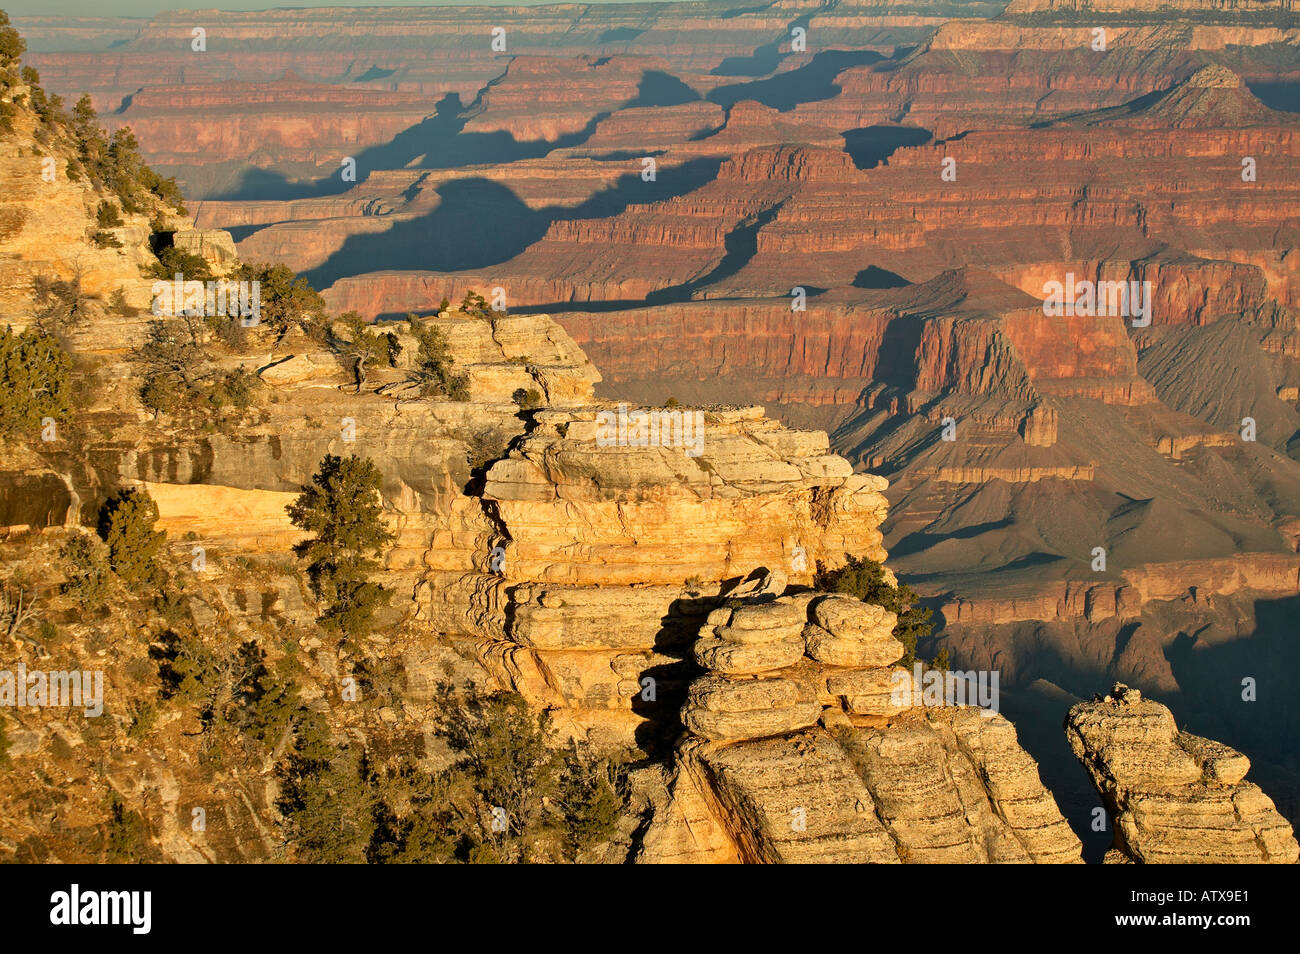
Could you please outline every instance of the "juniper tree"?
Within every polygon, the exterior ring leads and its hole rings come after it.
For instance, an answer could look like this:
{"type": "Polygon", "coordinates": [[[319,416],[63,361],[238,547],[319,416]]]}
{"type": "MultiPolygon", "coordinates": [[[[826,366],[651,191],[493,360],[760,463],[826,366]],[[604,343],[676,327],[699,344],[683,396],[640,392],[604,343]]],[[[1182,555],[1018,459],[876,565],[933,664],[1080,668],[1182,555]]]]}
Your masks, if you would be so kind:
{"type": "Polygon", "coordinates": [[[59,589],[61,593],[70,597],[86,609],[96,609],[104,604],[112,585],[107,546],[92,534],[76,533],[67,540],[59,554],[67,566],[66,580],[59,589]]]}
{"type": "Polygon", "coordinates": [[[287,838],[296,861],[308,863],[359,863],[364,861],[375,830],[376,798],[364,754],[356,743],[337,745],[332,739],[328,723],[319,713],[306,713],[297,726],[293,748],[277,770],[281,785],[277,806],[284,817],[287,838]]]}
{"type": "Polygon", "coordinates": [[[264,327],[282,337],[295,328],[318,340],[326,324],[326,306],[323,298],[305,279],[283,264],[244,264],[228,277],[228,281],[255,281],[259,283],[260,301],[260,316],[259,327],[264,327]]]}
{"type": "Polygon", "coordinates": [[[492,318],[492,314],[487,301],[484,297],[471,289],[467,291],[459,306],[459,310],[465,314],[484,319],[492,318]]]}
{"type": "Polygon", "coordinates": [[[0,9],[0,70],[8,71],[17,67],[22,56],[26,49],[25,42],[17,30],[12,27],[8,14],[0,9]]]}
{"type": "Polygon", "coordinates": [[[583,852],[595,846],[609,841],[616,833],[618,820],[626,802],[626,764],[623,758],[612,755],[594,755],[584,751],[574,740],[565,751],[558,789],[554,802],[562,835],[565,855],[569,861],[579,861],[583,852]]]}
{"type": "Polygon", "coordinates": [[[451,764],[431,777],[415,771],[400,771],[385,778],[381,786],[386,812],[371,852],[372,860],[395,862],[457,861],[475,863],[516,863],[536,861],[578,860],[589,849],[612,839],[626,802],[624,755],[594,755],[588,746],[574,743],[562,750],[552,748],[553,730],[546,712],[533,710],[518,693],[472,694],[441,713],[435,725],[454,756],[451,764]],[[400,817],[391,808],[399,804],[405,807],[400,817]]]}
{"type": "Polygon", "coordinates": [[[171,246],[158,251],[158,262],[151,266],[150,271],[152,277],[165,281],[172,281],[178,273],[184,281],[209,281],[214,279],[210,264],[201,255],[171,246]]]}
{"type": "Polygon", "coordinates": [[[120,227],[124,224],[116,205],[110,201],[104,200],[99,203],[96,214],[97,223],[102,228],[115,228],[120,227]]]}
{"type": "Polygon", "coordinates": [[[188,395],[196,390],[205,371],[207,358],[199,339],[198,325],[194,319],[156,319],[150,323],[145,339],[131,354],[131,359],[142,367],[142,380],[139,396],[143,405],[156,413],[172,413],[179,409],[188,395]]]}
{"type": "Polygon", "coordinates": [[[883,565],[873,560],[865,560],[846,554],[846,565],[834,570],[828,570],[818,563],[816,581],[817,588],[829,592],[851,595],[865,602],[881,606],[897,615],[898,619],[892,635],[904,645],[906,653],[897,665],[910,668],[915,661],[915,651],[918,639],[927,637],[932,633],[931,610],[917,606],[920,596],[904,583],[896,586],[888,583],[883,565]]]}
{"type": "Polygon", "coordinates": [[[431,322],[420,322],[416,316],[408,315],[412,331],[418,343],[416,360],[411,372],[411,379],[419,385],[421,395],[427,397],[443,396],[456,401],[464,401],[469,399],[468,378],[467,374],[456,374],[453,370],[454,363],[446,337],[440,329],[431,322]]]}
{"type": "Polygon", "coordinates": [[[383,524],[380,497],[382,477],[373,461],[355,455],[347,458],[326,454],[311,483],[286,509],[294,525],[314,535],[294,546],[295,555],[306,561],[309,581],[314,595],[326,605],[319,621],[328,628],[339,631],[346,637],[364,636],[372,626],[374,612],[391,598],[391,594],[368,578],[380,567],[376,559],[395,537],[383,524]]]}
{"type": "Polygon", "coordinates": [[[471,834],[478,853],[497,861],[526,861],[533,854],[536,829],[544,819],[546,801],[555,791],[562,756],[547,745],[552,726],[545,710],[533,712],[518,693],[501,693],[489,696],[473,698],[443,715],[439,727],[456,758],[456,770],[473,790],[478,824],[471,834]]]}
{"type": "MultiPolygon", "coordinates": [[[[11,25],[7,13],[0,9],[0,90],[6,90],[17,84],[22,74],[19,61],[26,50],[25,42],[20,35],[11,25]]],[[[13,119],[17,114],[17,106],[7,97],[0,105],[0,132],[9,133],[13,131],[13,119]]]]}
{"type": "Polygon", "coordinates": [[[273,669],[267,666],[265,652],[255,641],[249,640],[242,644],[237,655],[238,666],[236,680],[233,689],[239,705],[233,717],[242,731],[273,748],[287,730],[299,709],[298,688],[287,656],[273,669]]]}
{"type": "Polygon", "coordinates": [[[535,409],[541,406],[542,401],[542,397],[539,391],[534,388],[527,389],[519,388],[512,393],[512,400],[523,410],[528,410],[535,409]]]}
{"type": "Polygon", "coordinates": [[[156,530],[155,525],[159,516],[157,505],[146,490],[131,488],[106,502],[100,517],[100,533],[108,548],[109,565],[126,584],[156,583],[159,577],[157,556],[166,538],[165,532],[156,530]]]}
{"type": "Polygon", "coordinates": [[[367,378],[367,365],[379,365],[394,366],[402,348],[395,335],[390,332],[373,334],[367,330],[365,323],[357,311],[349,311],[339,317],[338,322],[342,327],[342,334],[331,330],[328,336],[328,342],[336,354],[346,362],[351,362],[354,375],[356,392],[359,393],[367,378]]]}
{"type": "Polygon", "coordinates": [[[33,297],[36,307],[34,314],[36,327],[44,333],[62,335],[80,325],[86,316],[86,304],[88,300],[82,289],[80,267],[69,280],[61,280],[46,276],[36,276],[32,282],[33,297]]]}
{"type": "Polygon", "coordinates": [[[110,790],[108,804],[109,816],[104,825],[104,849],[107,861],[114,864],[139,862],[149,851],[150,835],[146,821],[138,812],[128,809],[116,791],[110,790]]]}
{"type": "Polygon", "coordinates": [[[56,337],[34,329],[15,334],[10,327],[0,328],[0,433],[35,433],[46,416],[61,421],[66,420],[70,411],[71,361],[56,337]]]}

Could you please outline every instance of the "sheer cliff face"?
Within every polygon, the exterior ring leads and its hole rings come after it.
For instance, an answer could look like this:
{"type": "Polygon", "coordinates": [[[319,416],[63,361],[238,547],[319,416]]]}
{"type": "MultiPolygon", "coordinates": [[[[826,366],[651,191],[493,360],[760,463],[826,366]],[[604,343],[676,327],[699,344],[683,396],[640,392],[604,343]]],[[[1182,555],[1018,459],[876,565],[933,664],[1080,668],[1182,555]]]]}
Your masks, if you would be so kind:
{"type": "Polygon", "coordinates": [[[777,571],[795,582],[810,583],[818,564],[838,567],[848,553],[883,559],[879,526],[885,516],[884,481],[854,473],[846,461],[829,453],[825,434],[789,430],[764,417],[761,409],[623,408],[542,411],[535,427],[487,472],[481,504],[492,531],[473,560],[479,573],[430,575],[431,617],[442,628],[473,639],[485,627],[500,638],[474,644],[474,652],[504,682],[537,690],[579,733],[594,729],[607,737],[647,741],[676,727],[675,703],[692,668],[686,656],[699,624],[725,586],[758,570],[777,571]],[[662,421],[661,437],[637,432],[637,418],[662,421]],[[465,594],[470,613],[445,594],[465,594]],[[625,415],[632,421],[619,437],[619,419],[625,415]]]}

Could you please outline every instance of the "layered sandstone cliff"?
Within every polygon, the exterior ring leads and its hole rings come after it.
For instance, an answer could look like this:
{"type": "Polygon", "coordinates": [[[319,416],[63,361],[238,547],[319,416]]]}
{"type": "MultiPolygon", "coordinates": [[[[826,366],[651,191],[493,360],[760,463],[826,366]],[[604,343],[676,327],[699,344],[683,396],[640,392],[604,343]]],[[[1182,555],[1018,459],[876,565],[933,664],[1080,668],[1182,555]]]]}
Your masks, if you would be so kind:
{"type": "Polygon", "coordinates": [[[765,592],[748,594],[711,614],[694,649],[697,661],[709,671],[691,684],[683,715],[689,734],[678,746],[669,785],[662,794],[638,859],[643,862],[898,863],[1078,862],[1081,848],[1005,718],[970,706],[925,708],[912,673],[894,667],[904,648],[891,636],[895,615],[849,598],[813,593],[781,595],[782,583],[769,581],[765,592]]]}
{"type": "MultiPolygon", "coordinates": [[[[808,590],[817,564],[867,556],[913,579],[939,612],[938,645],[1010,682],[1050,676],[1082,693],[1104,676],[1137,677],[1199,710],[1218,672],[1293,670],[1294,643],[1278,640],[1296,593],[1296,469],[1287,444],[1296,427],[1294,188],[1277,175],[1298,148],[1293,119],[1262,107],[1238,78],[1273,55],[1264,46],[1223,53],[1241,72],[1202,65],[1233,33],[1129,32],[1100,70],[1081,30],[942,29],[932,44],[881,65],[785,56],[768,86],[754,48],[812,9],[797,2],[726,20],[696,11],[718,34],[685,54],[712,71],[741,51],[757,59],[647,91],[673,31],[635,19],[654,58],[608,59],[539,42],[534,60],[468,59],[459,75],[396,36],[392,12],[380,12],[383,62],[311,50],[317,13],[274,12],[292,36],[243,53],[250,85],[226,84],[234,58],[214,30],[210,75],[179,59],[188,40],[177,17],[143,29],[137,44],[177,86],[145,91],[123,111],[164,148],[192,152],[183,109],[231,116],[241,95],[285,104],[285,112],[231,123],[251,135],[286,118],[318,138],[271,143],[268,163],[337,163],[337,149],[392,135],[399,142],[348,193],[207,206],[205,220],[252,232],[240,253],[345,275],[329,293],[334,307],[395,314],[501,283],[513,303],[634,299],[638,307],[581,316],[433,314],[471,400],[421,400],[407,379],[416,342],[405,322],[384,322],[405,350],[360,388],[342,361],[301,335],[221,360],[257,371],[267,401],[236,430],[171,428],[142,411],[126,352],[139,342],[147,316],[114,315],[98,302],[71,345],[97,362],[104,386],[85,410],[86,453],[8,445],[0,485],[5,530],[57,534],[91,520],[112,489],[143,485],[159,503],[162,529],[231,561],[188,611],[237,635],[309,623],[315,610],[289,570],[237,573],[238,560],[282,561],[299,536],[283,512],[326,453],[361,453],[380,464],[385,518],[396,535],[381,578],[411,622],[386,651],[405,664],[411,712],[431,697],[441,666],[520,692],[575,740],[636,745],[662,759],[641,777],[655,792],[643,860],[1072,861],[1080,848],[1009,721],[974,709],[899,703],[890,613],[808,590]],[[1038,302],[1043,283],[1073,269],[1080,278],[1153,282],[1153,323],[1143,331],[1118,315],[1046,316],[1038,302]],[[425,149],[462,133],[498,156],[461,169],[425,149]],[[421,107],[454,86],[479,103],[426,127],[421,107]],[[374,116],[312,122],[344,103],[374,116]],[[943,143],[898,132],[923,120],[943,143]],[[1242,417],[1258,418],[1260,440],[1239,437],[1242,417]],[[658,183],[638,175],[647,153],[658,159],[658,183]],[[1258,159],[1259,181],[1242,179],[1242,155],[1258,159]],[[959,115],[976,75],[980,109],[959,115]],[[806,312],[790,309],[794,285],[809,293],[806,312]],[[277,76],[306,62],[309,81],[277,76]]],[[[1125,830],[1122,850],[1137,860],[1179,860],[1202,835],[1221,858],[1292,860],[1295,843],[1234,752],[1176,730],[1146,702],[1127,696],[1079,713],[1071,737],[1125,830]]],[[[129,219],[112,251],[89,241],[98,195],[60,175],[48,184],[20,116],[18,139],[5,141],[0,318],[26,324],[33,275],[81,276],[92,294],[148,304],[149,221],[129,219]]],[[[194,849],[171,820],[161,835],[173,860],[268,856],[271,791],[260,777],[215,784],[240,836],[194,849]]],[[[162,767],[165,750],[134,750],[113,765],[112,785],[140,807],[159,789],[170,812],[204,786],[196,771],[162,767]]],[[[860,53],[939,26],[911,12],[877,24],[826,8],[860,53]]],[[[224,270],[235,262],[230,236],[174,218],[174,243],[224,270]]],[[[35,761],[75,734],[51,719],[21,725],[17,755],[35,761]]],[[[337,659],[302,637],[323,685],[335,681],[337,659]]],[[[1273,764],[1260,784],[1287,786],[1266,738],[1252,737],[1273,764]]],[[[95,74],[100,96],[116,97],[123,72],[95,74]]],[[[613,13],[564,10],[597,33],[613,13]]],[[[256,18],[239,17],[235,36],[257,47],[256,18]]],[[[238,157],[215,131],[213,157],[238,157]]],[[[86,57],[49,62],[73,76],[86,57]]]]}
{"type": "Polygon", "coordinates": [[[474,651],[505,683],[531,688],[572,722],[573,731],[601,730],[625,738],[675,725],[674,708],[692,668],[687,658],[695,632],[726,584],[761,568],[779,571],[799,582],[810,583],[818,562],[837,567],[848,553],[881,560],[879,525],[884,516],[883,481],[854,473],[844,460],[829,454],[826,435],[785,429],[762,415],[762,409],[621,409],[608,407],[539,411],[533,428],[487,471],[481,504],[493,531],[474,558],[479,574],[433,573],[426,581],[439,603],[428,612],[439,627],[473,637],[468,621],[499,636],[492,642],[475,641],[474,651]],[[605,434],[598,415],[660,415],[678,428],[684,415],[687,439],[649,444],[605,434]],[[469,619],[451,595],[461,595],[471,606],[469,619]]]}
{"type": "Polygon", "coordinates": [[[1140,692],[1118,683],[1107,696],[1071,708],[1065,724],[1071,748],[1086,767],[1112,818],[1115,836],[1107,861],[1155,863],[1295,863],[1300,852],[1291,827],[1257,786],[1244,780],[1251,763],[1244,755],[1220,743],[1178,730],[1169,708],[1141,697],[1140,692]]]}

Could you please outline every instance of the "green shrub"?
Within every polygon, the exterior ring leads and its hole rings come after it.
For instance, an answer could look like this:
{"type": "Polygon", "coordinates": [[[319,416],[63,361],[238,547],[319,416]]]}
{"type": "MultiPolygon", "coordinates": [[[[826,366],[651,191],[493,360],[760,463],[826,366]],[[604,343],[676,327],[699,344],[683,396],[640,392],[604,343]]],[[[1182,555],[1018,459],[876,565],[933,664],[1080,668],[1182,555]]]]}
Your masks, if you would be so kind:
{"type": "Polygon", "coordinates": [[[887,581],[883,565],[875,561],[865,560],[846,554],[846,566],[833,570],[828,570],[818,563],[815,586],[822,591],[851,595],[865,602],[881,606],[898,615],[898,621],[892,635],[904,645],[906,654],[896,665],[910,669],[915,662],[915,651],[918,639],[927,637],[932,633],[931,610],[917,606],[919,595],[906,585],[893,586],[887,581]]]}
{"type": "Polygon", "coordinates": [[[172,281],[178,273],[184,281],[208,281],[214,278],[209,262],[200,255],[170,246],[157,253],[158,262],[150,267],[150,275],[159,280],[172,281]]]}
{"type": "Polygon", "coordinates": [[[174,414],[183,406],[186,390],[171,376],[158,374],[146,377],[139,391],[139,398],[144,407],[154,412],[155,416],[159,414],[174,414]]]}
{"type": "Polygon", "coordinates": [[[542,402],[542,397],[540,393],[537,389],[531,389],[518,388],[513,392],[512,397],[513,401],[523,410],[528,410],[535,409],[541,406],[542,402]]]}
{"type": "Polygon", "coordinates": [[[137,740],[145,738],[155,727],[158,715],[157,709],[153,703],[146,701],[132,702],[130,707],[131,721],[126,730],[128,737],[137,740]]]}
{"type": "Polygon", "coordinates": [[[393,367],[402,349],[396,335],[390,332],[386,333],[371,334],[359,313],[350,311],[340,316],[338,323],[343,327],[340,335],[331,328],[326,339],[334,353],[346,364],[350,364],[355,376],[357,394],[367,379],[367,366],[377,364],[393,367]]]}
{"type": "Polygon", "coordinates": [[[416,361],[411,373],[411,379],[418,384],[421,395],[425,397],[444,397],[456,401],[465,401],[469,399],[468,375],[453,373],[454,363],[446,337],[440,329],[431,322],[422,322],[414,315],[408,315],[412,331],[418,342],[416,361]]]}
{"type": "MultiPolygon", "coordinates": [[[[326,719],[318,713],[299,711],[291,753],[276,767],[282,794],[278,803],[293,860],[303,862],[442,863],[504,863],[575,860],[614,837],[627,800],[626,753],[598,756],[576,743],[563,751],[552,748],[552,730],[546,713],[530,709],[518,693],[501,693],[457,699],[438,715],[435,728],[452,752],[452,764],[430,775],[409,758],[376,768],[358,741],[334,742],[326,719]]],[[[438,695],[452,697],[451,687],[443,685],[438,695]]]]}
{"type": "Polygon", "coordinates": [[[209,331],[219,344],[228,352],[237,354],[244,353],[248,350],[250,337],[250,328],[244,325],[241,318],[223,315],[221,316],[210,316],[205,319],[209,331]]]}
{"type": "Polygon", "coordinates": [[[291,660],[287,658],[281,660],[274,670],[266,666],[266,654],[256,642],[248,640],[238,649],[235,677],[236,695],[238,703],[234,720],[240,730],[270,747],[274,746],[288,729],[300,707],[295,671],[291,660]]]}
{"type": "Polygon", "coordinates": [[[284,657],[272,667],[268,665],[265,652],[255,640],[246,640],[233,651],[211,648],[191,632],[175,628],[167,630],[149,653],[157,663],[161,686],[160,697],[163,702],[193,707],[205,730],[219,724],[232,728],[273,749],[289,729],[295,717],[301,714],[298,683],[299,671],[290,657],[284,657]]]}
{"type": "Polygon", "coordinates": [[[160,695],[163,701],[175,701],[197,707],[200,721],[207,725],[216,718],[219,693],[217,686],[221,676],[221,666],[217,656],[195,636],[169,630],[160,637],[158,645],[150,650],[150,656],[158,662],[161,685],[160,695]]]}
{"type": "Polygon", "coordinates": [[[148,830],[144,819],[137,812],[127,809],[117,792],[111,792],[109,800],[110,815],[105,825],[106,861],[117,864],[141,862],[149,842],[148,830]]]}
{"type": "Polygon", "coordinates": [[[369,854],[374,861],[408,863],[448,862],[509,863],[559,859],[558,813],[550,806],[552,797],[559,793],[563,756],[548,745],[551,728],[547,714],[530,710],[523,698],[514,692],[472,697],[441,713],[436,728],[454,754],[452,766],[430,778],[407,772],[387,778],[383,822],[369,854]],[[410,806],[399,814],[393,809],[398,805],[410,806]]]}
{"type": "Polygon", "coordinates": [[[156,413],[173,413],[192,403],[191,398],[202,393],[201,378],[205,375],[208,362],[199,339],[200,329],[204,327],[198,319],[188,317],[177,319],[158,319],[151,322],[144,339],[131,353],[130,359],[141,367],[141,388],[139,394],[142,405],[156,413]]]}
{"type": "Polygon", "coordinates": [[[61,547],[60,554],[66,565],[66,580],[61,587],[61,593],[70,597],[85,609],[96,609],[105,605],[111,586],[111,569],[106,545],[97,538],[88,533],[76,533],[61,547]]]}
{"type": "Polygon", "coordinates": [[[203,345],[211,330],[211,322],[195,316],[184,316],[176,319],[159,319],[151,322],[144,340],[131,354],[131,360],[140,366],[140,388],[138,395],[142,405],[156,414],[176,415],[191,425],[222,423],[236,416],[223,413],[227,411],[244,412],[256,403],[262,383],[257,375],[242,365],[231,371],[223,371],[215,367],[203,345]]]}
{"type": "Polygon", "coordinates": [[[464,314],[483,319],[491,319],[494,313],[489,307],[486,299],[472,290],[466,292],[459,306],[459,310],[464,314]]]}
{"type": "Polygon", "coordinates": [[[566,750],[555,803],[559,818],[566,859],[577,862],[584,852],[609,840],[617,833],[617,823],[625,808],[627,782],[626,763],[624,759],[612,756],[593,757],[585,754],[575,742],[566,750]]]}
{"type": "Polygon", "coordinates": [[[466,439],[466,461],[472,472],[478,472],[504,455],[510,437],[502,433],[486,428],[472,432],[466,439]]]}
{"type": "Polygon", "coordinates": [[[0,333],[0,433],[12,434],[21,433],[35,434],[46,416],[62,422],[70,414],[71,360],[56,337],[36,329],[29,329],[17,335],[7,325],[0,333]]]}
{"type": "Polygon", "coordinates": [[[331,740],[328,722],[317,713],[307,713],[298,722],[293,749],[278,769],[281,786],[277,807],[283,815],[286,834],[296,862],[323,864],[361,863],[367,860],[367,850],[375,832],[376,798],[363,757],[354,744],[337,745],[331,740]]]}
{"type": "MultiPolygon", "coordinates": [[[[26,49],[25,43],[18,31],[11,26],[11,22],[7,13],[0,9],[0,69],[7,74],[16,69],[26,49]]],[[[12,81],[7,84],[12,86],[12,81]]]]}
{"type": "Polygon", "coordinates": [[[246,410],[255,404],[257,390],[262,386],[261,378],[241,364],[236,370],[219,375],[206,399],[215,410],[230,407],[240,410],[246,410]]]}
{"type": "Polygon", "coordinates": [[[401,777],[388,781],[397,791],[386,793],[389,804],[409,804],[409,811],[386,819],[384,832],[389,838],[375,860],[413,862],[448,861],[483,863],[577,860],[588,850],[613,838],[626,804],[626,758],[621,755],[597,756],[575,742],[562,751],[552,748],[552,729],[546,712],[532,710],[518,693],[498,693],[485,696],[473,695],[449,707],[437,719],[437,730],[454,755],[454,763],[430,779],[401,777]]]}
{"type": "Polygon", "coordinates": [[[155,584],[159,581],[158,553],[165,540],[166,532],[154,530],[158,515],[157,505],[144,489],[131,489],[123,492],[106,503],[100,517],[101,536],[108,547],[109,563],[115,573],[127,584],[134,585],[146,583],[155,584]]]}
{"type": "Polygon", "coordinates": [[[50,136],[50,129],[67,125],[69,118],[66,113],[63,98],[57,95],[48,95],[40,85],[39,73],[32,67],[24,67],[22,71],[23,82],[30,88],[28,102],[43,124],[36,131],[37,142],[48,143],[50,136]]]}
{"type": "Polygon", "coordinates": [[[341,632],[346,637],[359,637],[370,631],[375,611],[390,600],[392,594],[368,579],[379,566],[375,559],[394,538],[383,523],[380,496],[382,476],[372,460],[354,456],[345,459],[327,454],[309,486],[286,509],[294,525],[314,535],[294,546],[295,555],[306,562],[311,591],[327,605],[319,621],[327,628],[341,632]]]}
{"type": "Polygon", "coordinates": [[[108,229],[121,227],[124,223],[116,205],[110,201],[104,200],[99,203],[96,214],[97,223],[101,228],[108,229]]]}
{"type": "MultiPolygon", "coordinates": [[[[46,105],[56,107],[42,114],[48,123],[55,123],[69,132],[76,147],[78,164],[95,187],[109,192],[116,197],[123,211],[134,214],[149,212],[159,204],[174,207],[181,215],[186,214],[179,188],[174,179],[162,177],[148,167],[140,155],[138,142],[129,127],[119,128],[109,136],[101,126],[89,96],[82,94],[69,115],[63,113],[61,100],[53,96],[46,105]]],[[[69,176],[73,175],[73,166],[69,164],[69,176]]],[[[33,102],[38,98],[34,87],[33,102]]]]}
{"type": "Polygon", "coordinates": [[[317,340],[323,340],[327,319],[325,302],[307,281],[282,264],[268,264],[256,265],[244,264],[229,277],[229,281],[256,281],[260,283],[260,326],[282,336],[295,327],[317,340]]]}
{"type": "Polygon", "coordinates": [[[33,295],[36,306],[35,317],[37,327],[47,333],[62,334],[77,327],[84,319],[87,299],[82,290],[79,275],[65,281],[45,276],[37,276],[32,280],[33,295]]]}

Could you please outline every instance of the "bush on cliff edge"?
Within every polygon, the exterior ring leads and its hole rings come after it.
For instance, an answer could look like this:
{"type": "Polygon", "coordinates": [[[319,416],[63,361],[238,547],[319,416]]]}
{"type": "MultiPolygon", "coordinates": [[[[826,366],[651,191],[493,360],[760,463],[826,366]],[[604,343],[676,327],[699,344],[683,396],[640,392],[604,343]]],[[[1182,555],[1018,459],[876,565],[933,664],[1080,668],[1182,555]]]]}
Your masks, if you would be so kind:
{"type": "Polygon", "coordinates": [[[916,661],[915,654],[918,639],[927,637],[932,633],[931,610],[917,606],[920,596],[906,584],[892,585],[887,581],[883,565],[875,561],[862,559],[846,554],[846,565],[830,571],[818,563],[815,586],[820,590],[853,596],[865,602],[881,606],[899,617],[892,635],[904,645],[905,655],[896,665],[910,669],[916,661]]]}

